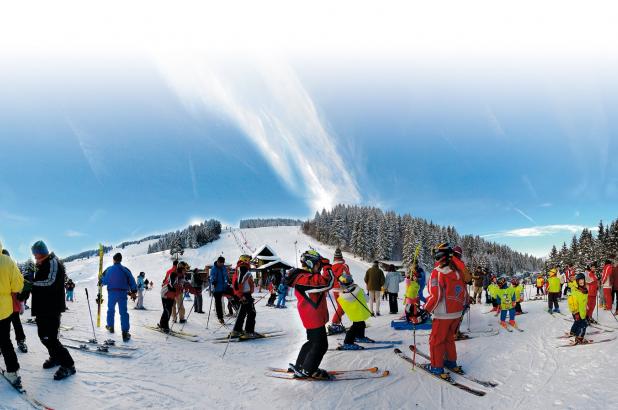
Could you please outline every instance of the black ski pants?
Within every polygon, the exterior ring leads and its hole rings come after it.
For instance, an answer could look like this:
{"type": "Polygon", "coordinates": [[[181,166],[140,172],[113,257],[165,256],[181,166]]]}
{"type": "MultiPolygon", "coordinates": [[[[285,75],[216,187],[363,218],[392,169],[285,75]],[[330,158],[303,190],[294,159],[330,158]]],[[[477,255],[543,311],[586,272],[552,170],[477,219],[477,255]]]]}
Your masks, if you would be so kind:
{"type": "Polygon", "coordinates": [[[10,338],[11,316],[7,317],[7,318],[0,320],[0,351],[2,354],[6,367],[7,372],[13,372],[18,371],[20,367],[18,361],[13,345],[10,338]]]}
{"type": "Polygon", "coordinates": [[[172,311],[176,299],[162,298],[163,312],[159,323],[159,327],[163,329],[169,329],[169,323],[172,311]]]}
{"type": "Polygon", "coordinates": [[[25,341],[26,338],[21,321],[19,312],[15,312],[10,316],[13,327],[15,334],[16,342],[25,341]]]}
{"type": "Polygon", "coordinates": [[[397,300],[398,294],[396,293],[390,293],[389,291],[388,296],[390,312],[392,314],[397,314],[398,312],[398,305],[397,300]]]}
{"type": "Polygon", "coordinates": [[[194,296],[194,311],[199,313],[204,311],[203,310],[203,301],[202,290],[198,288],[197,292],[194,296]]]}
{"type": "Polygon", "coordinates": [[[365,332],[366,324],[364,320],[359,322],[353,322],[351,326],[346,333],[345,339],[344,340],[344,344],[354,344],[356,338],[360,338],[365,337],[365,332]]]}
{"type": "Polygon", "coordinates": [[[255,331],[256,313],[253,297],[248,293],[243,296],[245,296],[245,301],[241,302],[240,309],[234,328],[234,331],[241,332],[243,328],[243,323],[245,326],[245,332],[249,333],[253,333],[255,331]],[[245,322],[246,317],[246,324],[245,322]]]}
{"type": "Polygon", "coordinates": [[[57,363],[64,367],[70,367],[74,366],[74,362],[69,352],[61,343],[58,338],[61,319],[61,314],[51,314],[49,315],[38,315],[36,319],[38,335],[43,345],[47,348],[50,358],[57,363]]]}
{"type": "Polygon", "coordinates": [[[307,336],[307,342],[302,347],[296,361],[296,366],[304,369],[307,373],[312,374],[317,370],[324,356],[328,349],[328,342],[326,329],[323,325],[322,327],[306,330],[307,336]]]}
{"type": "Polygon", "coordinates": [[[548,292],[548,309],[552,310],[553,309],[559,309],[559,306],[558,301],[560,297],[560,293],[558,292],[548,292]]]}
{"type": "Polygon", "coordinates": [[[213,293],[215,300],[215,306],[217,317],[221,322],[223,319],[223,307],[222,302],[223,292],[213,292],[213,293]]]}

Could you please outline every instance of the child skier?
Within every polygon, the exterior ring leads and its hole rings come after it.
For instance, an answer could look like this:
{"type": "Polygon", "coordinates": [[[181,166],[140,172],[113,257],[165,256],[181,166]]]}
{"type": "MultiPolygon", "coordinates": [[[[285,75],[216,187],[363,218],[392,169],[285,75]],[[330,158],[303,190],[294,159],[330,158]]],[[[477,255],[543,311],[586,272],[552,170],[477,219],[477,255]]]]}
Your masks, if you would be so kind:
{"type": "Polygon", "coordinates": [[[517,278],[512,278],[511,283],[515,290],[515,294],[516,300],[515,309],[516,315],[521,315],[523,312],[521,308],[521,302],[523,302],[524,294],[524,288],[523,284],[521,284],[517,278]]]}
{"type": "Polygon", "coordinates": [[[296,378],[309,378],[326,380],[330,379],[329,373],[319,367],[324,355],[328,349],[328,340],[325,326],[328,321],[328,309],[326,303],[327,292],[333,287],[335,278],[329,261],[325,259],[315,250],[310,250],[303,253],[301,257],[301,263],[303,267],[290,270],[285,278],[287,285],[295,288],[295,295],[298,301],[297,305],[299,314],[307,334],[307,341],[301,348],[295,364],[289,364],[289,371],[294,373],[296,378]]]}
{"type": "Polygon", "coordinates": [[[561,286],[559,277],[557,275],[557,269],[554,268],[549,271],[549,277],[547,281],[548,301],[548,313],[552,314],[555,313],[560,313],[558,301],[561,295],[561,286]]]}
{"type": "Polygon", "coordinates": [[[575,280],[576,286],[571,287],[571,293],[568,298],[568,305],[574,319],[574,322],[571,328],[570,334],[575,337],[575,344],[585,344],[589,342],[584,338],[588,324],[587,319],[588,291],[586,287],[586,280],[584,274],[580,273],[575,276],[575,280]]]}
{"type": "Polygon", "coordinates": [[[233,276],[232,283],[234,294],[240,301],[240,310],[234,327],[229,337],[244,339],[253,339],[263,337],[263,336],[255,332],[255,326],[256,312],[252,295],[254,291],[254,282],[251,274],[249,270],[251,257],[247,255],[241,255],[237,263],[235,272],[233,276]],[[243,333],[243,323],[246,330],[243,333]]]}
{"type": "Polygon", "coordinates": [[[337,350],[361,350],[365,348],[355,343],[356,341],[364,343],[372,343],[373,341],[365,336],[366,321],[371,315],[366,302],[364,291],[354,283],[352,276],[349,274],[344,274],[339,277],[341,291],[338,300],[340,305],[352,323],[346,334],[343,345],[339,346],[337,350]]]}
{"type": "Polygon", "coordinates": [[[275,307],[278,308],[286,308],[285,304],[286,302],[286,298],[288,291],[288,287],[283,280],[282,280],[277,289],[278,296],[277,303],[275,307]]]}
{"type": "Polygon", "coordinates": [[[536,282],[536,287],[537,291],[536,296],[542,295],[540,296],[542,296],[545,294],[543,289],[544,283],[545,282],[541,274],[540,273],[537,277],[536,282]]]}
{"type": "Polygon", "coordinates": [[[516,298],[515,294],[516,292],[515,287],[508,285],[507,279],[505,276],[501,276],[497,281],[498,290],[496,292],[496,298],[500,308],[500,326],[507,329],[506,317],[508,312],[509,318],[509,323],[511,327],[516,328],[517,326],[515,320],[515,312],[516,298]]]}
{"type": "Polygon", "coordinates": [[[419,295],[420,291],[420,286],[418,282],[417,271],[412,271],[412,277],[406,279],[406,290],[404,298],[404,309],[406,321],[416,324],[421,324],[425,322],[429,319],[429,314],[424,310],[420,308],[420,299],[419,295]]]}
{"type": "MultiPolygon", "coordinates": [[[[342,317],[345,313],[337,301],[339,296],[339,289],[340,285],[339,281],[335,280],[332,292],[337,307],[331,319],[331,324],[327,327],[329,336],[331,335],[345,332],[345,328],[341,323],[342,317]]],[[[350,274],[350,270],[343,257],[341,249],[337,248],[334,253],[334,260],[332,266],[332,270],[335,277],[337,279],[344,274],[350,274]]]]}
{"type": "Polygon", "coordinates": [[[491,282],[487,289],[487,291],[490,297],[491,301],[492,307],[491,311],[499,312],[499,305],[497,302],[497,298],[496,298],[499,287],[497,283],[497,279],[495,275],[491,275],[491,282]]]}
{"type": "Polygon", "coordinates": [[[599,281],[595,271],[596,264],[593,263],[587,267],[586,280],[588,290],[588,294],[587,313],[586,315],[588,322],[593,324],[597,323],[592,317],[596,304],[597,300],[598,288],[599,281]]]}
{"type": "Polygon", "coordinates": [[[463,310],[468,301],[468,295],[463,279],[463,274],[456,269],[452,262],[453,251],[449,244],[441,243],[431,250],[436,263],[429,280],[429,296],[425,305],[427,311],[433,314],[432,330],[429,339],[431,364],[428,370],[442,378],[448,379],[449,375],[444,371],[445,367],[457,373],[463,373],[462,369],[457,363],[457,352],[454,337],[460,322],[463,310]]]}

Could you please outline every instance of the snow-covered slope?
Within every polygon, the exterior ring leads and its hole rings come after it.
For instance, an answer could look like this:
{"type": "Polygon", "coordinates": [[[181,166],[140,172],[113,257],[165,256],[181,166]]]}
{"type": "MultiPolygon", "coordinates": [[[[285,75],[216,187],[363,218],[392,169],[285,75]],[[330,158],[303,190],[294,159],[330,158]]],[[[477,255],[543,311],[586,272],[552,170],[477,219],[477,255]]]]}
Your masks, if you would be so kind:
{"type": "MultiPolygon", "coordinates": [[[[480,378],[496,380],[501,384],[483,397],[472,396],[416,371],[393,354],[390,349],[360,352],[328,352],[322,365],[326,369],[344,369],[373,366],[391,370],[391,375],[385,379],[331,383],[287,381],[264,377],[266,366],[285,366],[294,360],[306,337],[293,302],[284,310],[266,308],[264,299],[257,304],[257,331],[285,329],[285,337],[230,345],[223,359],[224,344],[214,344],[204,340],[226,334],[211,316],[210,326],[206,329],[207,315],[192,314],[184,330],[201,335],[204,342],[193,343],[159,334],[141,326],[158,322],[161,310],[158,286],[144,297],[147,311],[130,310],[134,340],[130,343],[139,348],[133,359],[110,358],[72,351],[78,372],[74,377],[59,383],[52,380],[53,371],[43,370],[40,366],[47,356],[36,336],[36,327],[25,325],[30,352],[19,356],[23,381],[30,392],[54,408],[62,409],[101,408],[266,409],[298,408],[303,409],[399,409],[403,408],[490,409],[605,408],[618,401],[618,391],[612,387],[615,376],[614,361],[618,342],[559,349],[554,346],[566,341],[555,339],[571,325],[559,316],[553,317],[546,314],[544,302],[526,302],[523,309],[530,313],[517,318],[524,333],[505,333],[458,342],[460,361],[468,372],[480,378]]],[[[334,249],[322,245],[299,232],[298,226],[224,231],[220,240],[199,249],[186,251],[185,258],[193,267],[209,264],[221,253],[233,262],[241,253],[251,252],[266,242],[285,260],[293,264],[297,254],[311,245],[326,256],[332,257],[334,249]]],[[[63,324],[76,327],[66,335],[82,337],[92,336],[84,287],[94,296],[97,259],[69,262],[67,271],[78,283],[76,290],[77,300],[63,317],[63,324]]],[[[171,263],[169,255],[160,253],[146,256],[147,243],[128,247],[123,250],[124,263],[136,274],[142,270],[158,284],[171,263]]],[[[388,314],[388,303],[382,302],[382,317],[370,319],[367,334],[371,338],[402,340],[404,349],[413,340],[411,331],[393,331],[389,325],[394,316],[388,314]]],[[[471,330],[497,328],[497,320],[485,305],[473,305],[469,322],[471,330]]],[[[29,408],[6,383],[0,383],[0,408],[29,408]]],[[[346,256],[355,279],[360,283],[369,264],[346,256]]],[[[417,332],[417,343],[427,349],[427,332],[417,332]]],[[[618,325],[609,314],[601,312],[599,320],[609,325],[618,325]]],[[[103,330],[97,330],[99,340],[109,337],[103,330]]],[[[105,265],[110,263],[114,250],[106,254],[105,265]]],[[[329,337],[330,346],[336,345],[338,336],[329,337]]],[[[208,307],[211,301],[205,292],[204,304],[208,307]]],[[[615,333],[591,336],[595,339],[615,333]]]]}

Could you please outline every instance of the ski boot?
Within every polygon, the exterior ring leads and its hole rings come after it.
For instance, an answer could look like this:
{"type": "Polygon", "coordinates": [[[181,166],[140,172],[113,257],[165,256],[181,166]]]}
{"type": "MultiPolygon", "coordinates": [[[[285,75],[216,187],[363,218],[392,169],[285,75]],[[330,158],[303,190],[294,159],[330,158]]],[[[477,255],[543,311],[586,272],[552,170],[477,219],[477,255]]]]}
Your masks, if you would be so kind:
{"type": "Polygon", "coordinates": [[[170,333],[170,329],[168,328],[161,327],[160,324],[157,324],[157,328],[161,331],[168,334],[170,333]]]}
{"type": "Polygon", "coordinates": [[[345,327],[341,324],[332,324],[327,327],[327,334],[329,335],[333,335],[343,333],[345,332],[345,327]]]}
{"type": "Polygon", "coordinates": [[[508,328],[506,322],[504,321],[500,321],[500,326],[505,329],[507,329],[508,328]]]}
{"type": "Polygon", "coordinates": [[[315,380],[330,380],[333,378],[326,370],[322,369],[317,369],[316,371],[312,373],[310,377],[315,380]]]}
{"type": "Polygon", "coordinates": [[[446,381],[451,381],[452,379],[450,375],[446,372],[445,373],[444,368],[435,368],[430,365],[427,365],[427,370],[431,373],[440,378],[446,381]]]}
{"type": "Polygon", "coordinates": [[[46,369],[50,369],[60,365],[57,361],[51,358],[48,358],[43,364],[43,368],[46,369]]]}
{"type": "Polygon", "coordinates": [[[76,373],[76,370],[74,366],[67,367],[61,366],[56,372],[54,375],[54,380],[62,380],[76,373]]]}
{"type": "Polygon", "coordinates": [[[375,341],[374,340],[367,337],[357,337],[356,339],[355,337],[355,342],[360,343],[375,343],[375,341]]]}
{"type": "Polygon", "coordinates": [[[240,337],[241,340],[246,340],[262,338],[264,337],[263,335],[256,332],[244,332],[240,337]]]}
{"type": "Polygon", "coordinates": [[[21,351],[23,353],[27,353],[28,351],[27,345],[26,344],[24,340],[20,340],[22,341],[17,341],[17,345],[20,352],[21,351]]]}
{"type": "Polygon", "coordinates": [[[298,366],[290,363],[288,367],[288,373],[292,373],[294,374],[294,378],[302,379],[306,379],[311,377],[312,376],[308,373],[299,365],[298,366]]]}
{"type": "Polygon", "coordinates": [[[518,328],[518,327],[515,320],[510,320],[509,323],[510,326],[516,329],[518,328]]]}
{"type": "Polygon", "coordinates": [[[4,375],[11,384],[13,386],[17,388],[22,388],[21,379],[17,371],[15,372],[5,372],[4,375]]]}
{"type": "Polygon", "coordinates": [[[108,326],[106,325],[105,327],[108,332],[113,334],[114,332],[114,327],[112,326],[108,326]]]}
{"type": "Polygon", "coordinates": [[[243,334],[243,332],[239,332],[239,331],[232,330],[228,335],[228,338],[240,338],[243,334]]]}
{"type": "Polygon", "coordinates": [[[187,320],[185,319],[180,319],[179,322],[181,324],[183,324],[187,322],[187,320]]]}
{"type": "Polygon", "coordinates": [[[225,325],[225,323],[224,319],[220,318],[222,319],[218,319],[218,321],[221,325],[225,325]]]}
{"type": "Polygon", "coordinates": [[[559,308],[556,308],[552,311],[555,313],[561,313],[559,308]]]}
{"type": "Polygon", "coordinates": [[[346,344],[340,345],[337,347],[337,350],[364,350],[364,347],[354,343],[350,344],[346,344]]]}
{"type": "Polygon", "coordinates": [[[444,366],[448,369],[455,373],[462,375],[465,374],[465,373],[461,366],[457,365],[456,361],[445,360],[444,362],[444,366]]]}
{"type": "Polygon", "coordinates": [[[577,345],[588,344],[591,342],[589,340],[584,338],[584,337],[579,336],[575,338],[575,343],[573,344],[577,345]]]}
{"type": "Polygon", "coordinates": [[[123,330],[122,335],[123,342],[129,342],[131,339],[131,335],[128,331],[124,332],[123,330]]]}
{"type": "Polygon", "coordinates": [[[456,334],[455,335],[455,341],[464,340],[466,340],[470,338],[470,336],[465,334],[458,330],[456,334]]]}
{"type": "Polygon", "coordinates": [[[588,319],[588,323],[591,324],[598,324],[598,322],[594,319],[591,317],[589,318],[588,319]]]}
{"type": "Polygon", "coordinates": [[[550,307],[550,309],[548,309],[547,313],[548,311],[548,313],[553,315],[553,311],[550,307]]]}

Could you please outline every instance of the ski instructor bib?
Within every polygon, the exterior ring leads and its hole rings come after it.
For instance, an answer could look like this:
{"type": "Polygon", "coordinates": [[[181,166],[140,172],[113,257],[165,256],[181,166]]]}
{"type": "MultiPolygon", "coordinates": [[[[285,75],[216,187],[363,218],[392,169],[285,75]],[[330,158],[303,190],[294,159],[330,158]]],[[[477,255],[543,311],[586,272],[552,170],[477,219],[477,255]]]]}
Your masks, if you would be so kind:
{"type": "Polygon", "coordinates": [[[365,293],[358,287],[351,293],[341,293],[337,300],[348,317],[353,322],[359,322],[367,320],[371,315],[366,302],[365,293]]]}

